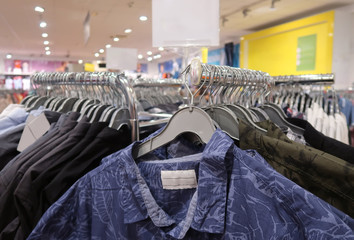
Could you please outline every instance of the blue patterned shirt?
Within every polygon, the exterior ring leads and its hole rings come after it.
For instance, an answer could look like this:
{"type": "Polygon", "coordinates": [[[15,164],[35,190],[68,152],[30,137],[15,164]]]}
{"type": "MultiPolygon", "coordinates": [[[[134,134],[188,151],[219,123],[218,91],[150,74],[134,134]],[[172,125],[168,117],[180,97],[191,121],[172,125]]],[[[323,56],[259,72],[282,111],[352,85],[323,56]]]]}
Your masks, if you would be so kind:
{"type": "Polygon", "coordinates": [[[139,142],[109,156],[102,161],[102,165],[80,179],[53,205],[49,208],[31,234],[28,239],[140,239],[301,239],[354,239],[354,222],[351,218],[279,174],[255,151],[244,151],[236,147],[228,136],[218,129],[207,145],[202,147],[193,146],[181,137],[167,146],[148,154],[137,161],[132,158],[132,151],[139,142]],[[161,178],[161,171],[170,171],[183,170],[194,170],[198,182],[196,188],[178,189],[164,189],[161,178]]]}

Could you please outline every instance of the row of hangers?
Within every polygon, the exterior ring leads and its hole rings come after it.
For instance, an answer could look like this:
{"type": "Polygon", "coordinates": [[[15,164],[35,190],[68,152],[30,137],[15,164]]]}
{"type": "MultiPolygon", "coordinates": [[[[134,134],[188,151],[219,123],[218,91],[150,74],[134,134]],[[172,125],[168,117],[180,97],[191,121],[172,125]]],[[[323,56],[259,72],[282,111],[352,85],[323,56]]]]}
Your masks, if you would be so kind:
{"type": "Polygon", "coordinates": [[[266,98],[269,94],[274,84],[269,74],[259,71],[222,66],[211,65],[201,63],[199,59],[194,59],[181,74],[183,80],[186,88],[189,92],[189,97],[190,101],[189,105],[175,113],[161,133],[141,144],[135,149],[134,156],[137,158],[153,150],[166,144],[182,133],[192,133],[194,141],[198,140],[203,143],[207,143],[210,139],[217,126],[235,140],[239,140],[239,120],[243,121],[264,133],[268,131],[259,127],[255,122],[269,119],[283,129],[290,129],[296,134],[303,135],[304,130],[286,121],[284,112],[276,104],[264,102],[266,98]],[[206,105],[202,106],[195,106],[196,95],[200,100],[208,94],[209,98],[206,105]],[[188,86],[194,86],[196,91],[192,91],[188,86]],[[255,108],[256,103],[259,105],[255,108]]]}
{"type": "Polygon", "coordinates": [[[141,78],[132,79],[132,84],[138,101],[140,102],[145,101],[151,108],[158,105],[163,104],[167,104],[182,103],[184,98],[180,95],[181,86],[182,88],[182,83],[181,79],[161,79],[145,78],[139,77],[141,78]]]}
{"type": "Polygon", "coordinates": [[[276,87],[273,92],[273,102],[279,105],[288,104],[290,108],[295,109],[301,113],[305,113],[307,109],[312,107],[314,103],[318,103],[329,115],[333,115],[339,112],[338,101],[337,94],[333,86],[335,77],[333,73],[329,74],[316,74],[280,76],[273,77],[276,87]]]}
{"type": "Polygon", "coordinates": [[[90,122],[108,122],[111,128],[119,129],[123,126],[128,126],[132,131],[132,139],[137,141],[138,137],[137,117],[136,113],[134,92],[131,86],[122,74],[108,72],[92,73],[74,73],[39,73],[32,75],[31,82],[38,95],[28,96],[21,103],[29,110],[35,109],[41,106],[51,110],[64,113],[71,112],[80,112],[82,116],[87,116],[90,122]]]}
{"type": "MultiPolygon", "coordinates": [[[[194,59],[181,74],[181,80],[188,92],[190,102],[187,107],[181,109],[172,116],[162,132],[144,143],[140,144],[135,153],[136,158],[173,140],[176,136],[187,132],[192,133],[193,139],[205,143],[209,141],[217,126],[235,140],[239,140],[239,119],[266,134],[266,130],[259,127],[255,122],[269,119],[283,129],[291,129],[295,134],[303,135],[304,130],[286,121],[284,112],[278,105],[265,101],[274,86],[274,80],[265,72],[230,67],[202,64],[198,59],[194,59]],[[208,101],[201,101],[207,94],[209,97],[208,101]],[[194,86],[197,90],[193,92],[189,86],[194,86]],[[197,102],[202,103],[196,107],[197,102]]],[[[169,83],[151,83],[140,81],[131,83],[121,74],[103,72],[105,73],[39,73],[32,76],[31,81],[38,93],[43,92],[41,96],[31,96],[22,100],[28,109],[32,109],[42,105],[52,110],[65,112],[72,111],[78,111],[89,117],[90,121],[109,121],[111,127],[119,128],[123,124],[132,125],[132,140],[138,140],[138,121],[136,105],[136,92],[133,88],[169,83]]]]}

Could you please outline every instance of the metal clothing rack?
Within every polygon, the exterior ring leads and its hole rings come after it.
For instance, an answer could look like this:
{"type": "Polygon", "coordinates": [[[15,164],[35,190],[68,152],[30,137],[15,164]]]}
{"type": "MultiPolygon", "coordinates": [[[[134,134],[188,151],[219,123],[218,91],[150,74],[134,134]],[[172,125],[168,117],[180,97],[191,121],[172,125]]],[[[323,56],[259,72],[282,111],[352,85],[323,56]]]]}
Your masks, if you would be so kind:
{"type": "Polygon", "coordinates": [[[275,85],[289,85],[293,84],[310,85],[317,85],[315,84],[322,85],[330,85],[334,84],[335,80],[335,76],[332,72],[328,74],[316,74],[296,75],[288,75],[274,76],[272,77],[274,81],[275,85]]]}
{"type": "Polygon", "coordinates": [[[253,70],[224,66],[213,65],[201,63],[199,59],[194,59],[186,68],[181,74],[186,80],[190,80],[191,85],[198,86],[210,84],[214,85],[221,84],[225,86],[230,86],[234,85],[241,86],[254,86],[263,84],[271,86],[272,80],[269,74],[265,72],[253,70]]]}
{"type": "Polygon", "coordinates": [[[134,88],[139,87],[181,87],[182,84],[183,86],[183,81],[180,79],[174,79],[170,78],[166,79],[156,79],[142,78],[138,78],[132,81],[134,82],[132,83],[134,88]]]}
{"type": "MultiPolygon", "coordinates": [[[[176,88],[181,88],[184,83],[181,79],[177,79],[169,78],[164,79],[144,78],[137,78],[133,80],[132,79],[132,84],[135,91],[140,90],[145,88],[148,89],[165,88],[173,89],[174,92],[176,88]]],[[[168,122],[172,115],[173,114],[159,114],[143,113],[139,113],[140,116],[143,115],[145,116],[158,117],[162,119],[139,122],[139,127],[142,128],[149,127],[157,125],[160,125],[168,122]]]]}
{"type": "Polygon", "coordinates": [[[31,83],[34,89],[36,89],[41,86],[56,86],[54,85],[63,86],[105,86],[114,92],[119,94],[119,89],[123,95],[130,114],[130,120],[132,131],[132,141],[139,140],[139,135],[138,116],[136,108],[135,98],[135,93],[131,85],[123,74],[119,74],[111,72],[97,72],[87,73],[89,72],[75,73],[72,72],[68,73],[57,72],[55,73],[37,73],[31,76],[31,83]]]}
{"type": "Polygon", "coordinates": [[[250,90],[249,92],[256,90],[262,92],[265,97],[270,93],[273,86],[274,85],[273,80],[269,74],[265,72],[253,70],[237,68],[233,67],[213,65],[201,63],[199,59],[193,59],[192,61],[181,74],[181,78],[183,79],[187,89],[189,90],[191,98],[191,105],[193,105],[194,98],[200,89],[204,87],[208,89],[213,89],[212,92],[217,93],[221,87],[225,88],[234,89],[241,89],[241,91],[250,90]],[[198,91],[193,94],[188,86],[194,86],[199,88],[198,91]]]}

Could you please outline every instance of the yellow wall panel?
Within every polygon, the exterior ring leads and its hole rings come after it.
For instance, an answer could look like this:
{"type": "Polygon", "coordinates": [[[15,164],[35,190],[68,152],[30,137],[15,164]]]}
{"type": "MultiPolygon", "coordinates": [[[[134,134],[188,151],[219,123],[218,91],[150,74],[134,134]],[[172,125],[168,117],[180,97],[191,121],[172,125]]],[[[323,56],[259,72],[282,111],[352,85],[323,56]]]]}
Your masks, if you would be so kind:
{"type": "MultiPolygon", "coordinates": [[[[334,22],[334,11],[330,11],[325,13],[302,19],[281,25],[244,36],[241,39],[241,45],[240,60],[242,68],[246,68],[265,71],[272,75],[306,74],[323,73],[328,73],[332,71],[333,26],[334,22]],[[299,37],[309,36],[310,35],[316,35],[315,55],[314,56],[315,64],[313,70],[297,70],[297,67],[300,63],[299,56],[298,41],[299,37]]],[[[302,55],[306,54],[303,50],[302,55]]]]}

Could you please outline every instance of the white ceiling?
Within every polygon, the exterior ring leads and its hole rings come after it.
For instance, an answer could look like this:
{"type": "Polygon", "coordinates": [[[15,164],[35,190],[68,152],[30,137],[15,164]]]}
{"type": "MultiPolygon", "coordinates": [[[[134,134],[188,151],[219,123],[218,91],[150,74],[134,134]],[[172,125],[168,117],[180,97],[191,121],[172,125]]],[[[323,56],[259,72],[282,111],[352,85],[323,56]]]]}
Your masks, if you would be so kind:
{"type": "MultiPolygon", "coordinates": [[[[0,58],[7,53],[11,53],[16,57],[44,57],[42,59],[95,60],[94,53],[107,44],[112,44],[113,47],[126,47],[135,48],[146,57],[146,52],[150,50],[154,52],[158,52],[157,48],[152,48],[151,0],[27,0],[0,0],[0,58]],[[87,45],[84,45],[83,28],[83,22],[89,10],[91,14],[91,36],[87,45]],[[52,55],[46,57],[43,43],[44,39],[49,41],[52,55]],[[46,9],[42,15],[34,11],[34,6],[41,6],[46,9]],[[118,42],[113,42],[111,37],[115,35],[126,35],[118,42]],[[48,25],[46,29],[39,28],[39,23],[42,18],[48,25]],[[139,20],[140,15],[147,15],[148,19],[145,23],[139,20]],[[134,31],[129,34],[124,34],[125,28],[130,28],[134,31]],[[50,36],[46,39],[41,37],[42,32],[47,32],[50,36]]],[[[270,11],[271,0],[220,0],[220,17],[226,21],[220,21],[220,46],[229,41],[238,41],[239,37],[247,33],[288,21],[354,3],[354,0],[282,0],[275,3],[276,10],[270,11]],[[242,11],[247,7],[251,10],[245,18],[242,11]]],[[[166,56],[167,52],[162,54],[166,56]]]]}

